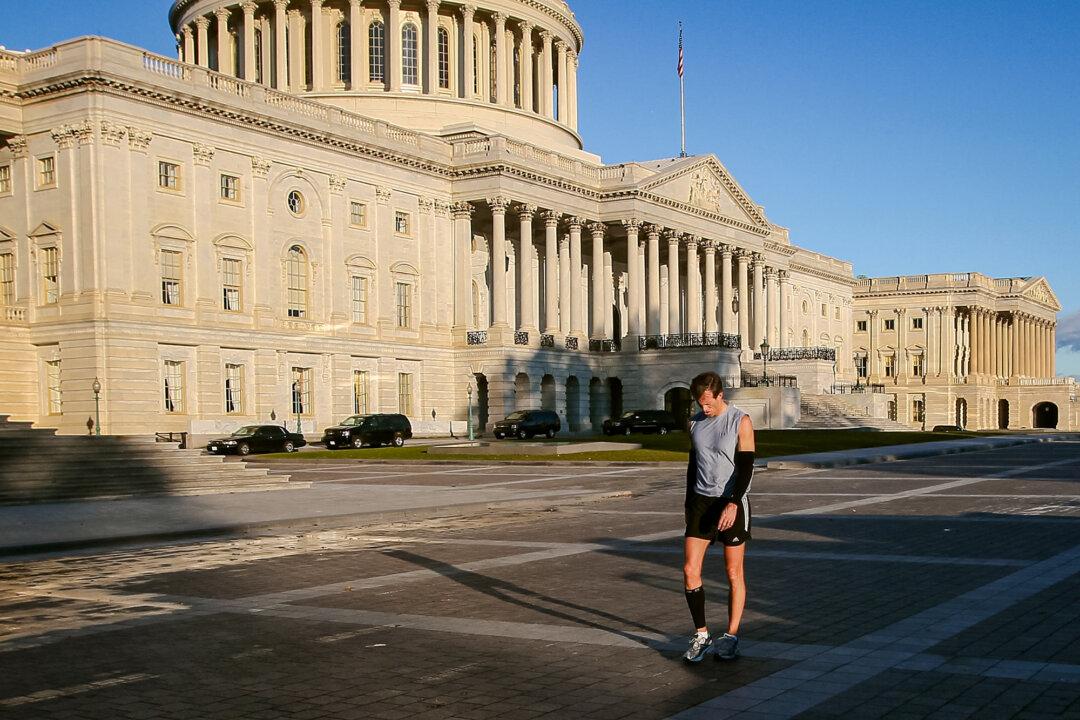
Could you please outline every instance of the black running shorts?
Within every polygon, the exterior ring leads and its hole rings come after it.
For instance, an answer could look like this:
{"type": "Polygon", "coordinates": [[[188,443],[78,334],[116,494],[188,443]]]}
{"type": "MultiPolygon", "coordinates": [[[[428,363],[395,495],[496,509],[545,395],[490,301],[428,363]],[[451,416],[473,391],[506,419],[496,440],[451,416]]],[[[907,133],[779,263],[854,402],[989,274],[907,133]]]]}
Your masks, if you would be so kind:
{"type": "Polygon", "coordinates": [[[731,501],[726,498],[705,496],[691,492],[685,503],[685,517],[686,525],[685,536],[708,540],[715,543],[718,539],[724,546],[738,546],[751,539],[750,527],[751,521],[751,511],[748,498],[744,496],[737,504],[737,515],[734,525],[726,531],[720,532],[718,528],[721,513],[731,501]]]}

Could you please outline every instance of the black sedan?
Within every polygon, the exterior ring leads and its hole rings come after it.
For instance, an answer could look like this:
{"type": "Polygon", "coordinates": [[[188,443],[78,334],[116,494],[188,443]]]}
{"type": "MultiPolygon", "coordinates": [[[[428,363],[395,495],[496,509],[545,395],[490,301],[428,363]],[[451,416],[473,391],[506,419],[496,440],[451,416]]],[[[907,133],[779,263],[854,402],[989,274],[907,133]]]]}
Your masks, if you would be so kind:
{"type": "Polygon", "coordinates": [[[244,426],[235,431],[229,437],[214,439],[207,444],[207,451],[212,454],[235,454],[246,456],[254,452],[292,452],[307,444],[302,434],[290,432],[281,426],[280,425],[254,425],[244,426]]]}
{"type": "Polygon", "coordinates": [[[665,434],[677,428],[676,421],[671,413],[661,410],[637,410],[626,412],[618,418],[605,420],[602,427],[605,435],[613,435],[620,434],[629,435],[633,433],[654,433],[665,434]]]}

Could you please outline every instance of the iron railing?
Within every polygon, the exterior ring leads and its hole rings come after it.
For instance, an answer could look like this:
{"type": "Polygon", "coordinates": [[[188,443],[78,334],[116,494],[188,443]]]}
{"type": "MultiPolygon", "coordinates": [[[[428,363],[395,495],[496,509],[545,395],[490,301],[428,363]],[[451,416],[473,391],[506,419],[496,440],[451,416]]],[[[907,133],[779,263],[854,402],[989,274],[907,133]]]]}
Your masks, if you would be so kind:
{"type": "Polygon", "coordinates": [[[578,338],[575,336],[567,336],[565,340],[565,348],[568,350],[579,350],[579,345],[578,338]]]}
{"type": "Polygon", "coordinates": [[[467,345],[483,345],[487,343],[488,339],[488,335],[487,331],[467,331],[467,345]]]}
{"type": "Polygon", "coordinates": [[[743,372],[741,378],[741,387],[785,387],[798,388],[798,378],[794,376],[778,375],[772,375],[764,376],[747,372],[743,372]]]}
{"type": "Polygon", "coordinates": [[[525,331],[516,331],[514,337],[514,345],[529,345],[529,333],[525,331]]]}
{"type": "Polygon", "coordinates": [[[169,432],[155,432],[155,442],[179,443],[179,449],[187,449],[188,445],[187,444],[188,432],[184,431],[175,432],[171,431],[169,432]]]}
{"type": "Polygon", "coordinates": [[[589,339],[589,348],[590,352],[619,352],[621,349],[621,339],[589,339]]]}
{"type": "MultiPolygon", "coordinates": [[[[836,352],[834,348],[820,346],[813,347],[772,348],[767,354],[767,361],[806,360],[817,360],[836,361],[836,352]]],[[[763,355],[759,352],[754,352],[754,359],[759,361],[763,355]]]]}
{"type": "Polygon", "coordinates": [[[555,348],[555,338],[553,334],[540,334],[540,348],[555,348]]]}
{"type": "Polygon", "coordinates": [[[704,347],[715,347],[738,350],[741,346],[741,339],[739,335],[723,333],[687,333],[685,334],[649,335],[639,337],[639,350],[666,349],[704,347]]]}
{"type": "Polygon", "coordinates": [[[873,384],[859,383],[855,384],[843,383],[839,383],[831,386],[831,394],[850,394],[873,393],[884,394],[886,385],[882,384],[873,384]]]}

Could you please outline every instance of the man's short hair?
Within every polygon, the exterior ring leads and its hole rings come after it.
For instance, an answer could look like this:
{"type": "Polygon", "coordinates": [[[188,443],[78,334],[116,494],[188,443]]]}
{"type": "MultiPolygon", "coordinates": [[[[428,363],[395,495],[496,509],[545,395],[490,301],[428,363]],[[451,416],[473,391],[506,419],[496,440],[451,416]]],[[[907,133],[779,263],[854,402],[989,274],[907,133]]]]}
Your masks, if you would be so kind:
{"type": "Polygon", "coordinates": [[[691,396],[693,400],[698,400],[706,390],[711,391],[714,397],[721,395],[724,389],[722,378],[716,373],[712,371],[708,371],[700,374],[693,378],[691,382],[690,389],[691,396]]]}

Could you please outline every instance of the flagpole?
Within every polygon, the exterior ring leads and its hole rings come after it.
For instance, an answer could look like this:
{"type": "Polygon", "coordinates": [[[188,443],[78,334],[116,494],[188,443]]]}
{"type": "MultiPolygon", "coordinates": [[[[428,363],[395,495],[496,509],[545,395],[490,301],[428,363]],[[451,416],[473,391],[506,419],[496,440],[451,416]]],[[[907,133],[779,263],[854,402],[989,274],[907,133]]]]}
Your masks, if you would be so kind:
{"type": "Polygon", "coordinates": [[[683,158],[687,157],[686,148],[685,105],[685,96],[683,56],[683,38],[682,23],[680,20],[679,25],[679,49],[678,72],[680,87],[680,107],[681,129],[681,146],[680,157],[683,158]]]}

